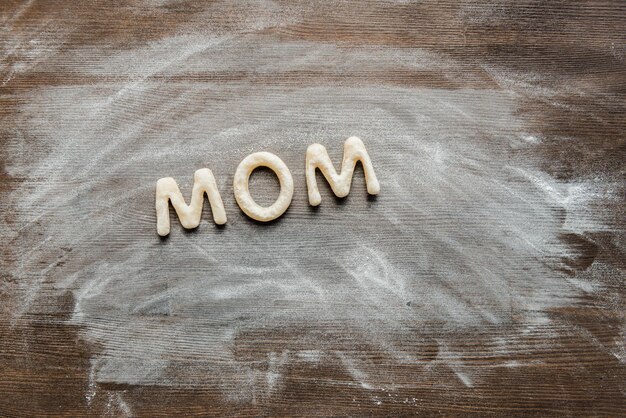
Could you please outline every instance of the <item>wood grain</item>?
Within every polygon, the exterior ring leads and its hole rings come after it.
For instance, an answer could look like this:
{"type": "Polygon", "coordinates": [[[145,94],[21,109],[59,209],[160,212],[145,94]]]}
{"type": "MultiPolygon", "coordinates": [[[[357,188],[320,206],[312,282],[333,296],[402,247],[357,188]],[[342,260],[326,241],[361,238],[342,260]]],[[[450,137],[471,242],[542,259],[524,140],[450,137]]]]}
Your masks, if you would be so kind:
{"type": "MultiPolygon", "coordinates": [[[[621,416],[626,408],[626,379],[624,334],[626,99],[626,3],[618,1],[568,2],[350,2],[46,1],[6,1],[1,2],[0,64],[0,206],[2,210],[0,296],[0,416],[371,416],[621,416]],[[232,195],[232,176],[240,160],[253,151],[275,151],[293,171],[296,193],[287,214],[268,226],[250,221],[238,209],[232,195]],[[303,155],[309,143],[322,142],[336,163],[341,157],[341,142],[351,134],[363,138],[381,181],[381,196],[367,199],[361,168],[357,168],[350,196],[338,200],[322,185],[322,205],[316,209],[307,205],[303,155]],[[172,213],[170,238],[157,237],[153,188],[158,177],[174,176],[189,197],[193,171],[206,165],[215,173],[230,222],[223,228],[215,228],[205,207],[200,228],[184,232],[172,213]]],[[[251,177],[252,195],[268,205],[279,190],[270,172],[261,170],[251,177]]]]}

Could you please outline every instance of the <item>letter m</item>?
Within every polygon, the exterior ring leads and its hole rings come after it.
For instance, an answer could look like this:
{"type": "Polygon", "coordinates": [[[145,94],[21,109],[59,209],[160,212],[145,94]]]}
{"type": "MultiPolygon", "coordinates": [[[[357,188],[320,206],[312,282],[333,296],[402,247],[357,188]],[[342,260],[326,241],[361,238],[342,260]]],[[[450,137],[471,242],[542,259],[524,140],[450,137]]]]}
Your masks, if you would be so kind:
{"type": "Polygon", "coordinates": [[[362,141],[356,137],[350,137],[345,141],[343,158],[340,175],[337,173],[330,159],[325,147],[317,143],[309,146],[306,153],[306,179],[310,204],[317,207],[321,202],[321,196],[317,184],[315,172],[316,168],[320,170],[328,182],[335,195],[339,197],[344,197],[349,194],[354,171],[357,161],[360,161],[363,167],[368,193],[372,195],[378,194],[380,190],[380,186],[376,176],[369,156],[362,141]]]}
{"type": "Polygon", "coordinates": [[[170,229],[169,202],[171,201],[181,223],[184,228],[196,228],[200,223],[205,192],[208,197],[213,216],[214,222],[219,225],[225,224],[227,220],[225,211],[221,197],[214,177],[210,169],[204,168],[196,171],[194,175],[194,182],[192,192],[191,202],[187,206],[175,180],[170,177],[162,178],[157,181],[156,188],[157,233],[161,236],[169,235],[170,229]]]}

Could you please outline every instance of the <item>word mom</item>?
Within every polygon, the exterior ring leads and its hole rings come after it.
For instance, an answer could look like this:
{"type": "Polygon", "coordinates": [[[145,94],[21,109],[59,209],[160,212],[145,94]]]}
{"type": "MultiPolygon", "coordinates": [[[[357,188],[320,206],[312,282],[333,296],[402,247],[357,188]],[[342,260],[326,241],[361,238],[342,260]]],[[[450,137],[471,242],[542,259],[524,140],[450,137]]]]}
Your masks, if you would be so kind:
{"type": "MultiPolygon", "coordinates": [[[[259,152],[247,156],[239,165],[234,176],[234,194],[239,207],[247,216],[258,221],[267,222],[280,217],[290,205],[294,189],[293,179],[287,166],[280,158],[270,152],[259,152]],[[250,195],[248,181],[251,174],[255,169],[262,166],[270,168],[278,177],[280,184],[280,192],[276,201],[269,207],[258,206],[250,195]]],[[[167,236],[170,231],[169,202],[171,202],[184,228],[196,228],[200,223],[205,192],[211,207],[214,222],[219,225],[225,224],[227,219],[222,200],[213,174],[207,167],[195,171],[191,200],[188,206],[185,201],[175,180],[171,176],[157,180],[156,191],[157,231],[160,236],[167,236]]],[[[306,152],[306,180],[310,205],[317,206],[322,202],[316,180],[315,170],[319,169],[327,180],[336,196],[344,197],[349,194],[353,174],[357,161],[362,162],[368,193],[374,195],[379,193],[380,187],[369,156],[362,141],[356,137],[350,137],[345,142],[341,173],[337,173],[324,146],[317,144],[310,145],[306,152]]]]}

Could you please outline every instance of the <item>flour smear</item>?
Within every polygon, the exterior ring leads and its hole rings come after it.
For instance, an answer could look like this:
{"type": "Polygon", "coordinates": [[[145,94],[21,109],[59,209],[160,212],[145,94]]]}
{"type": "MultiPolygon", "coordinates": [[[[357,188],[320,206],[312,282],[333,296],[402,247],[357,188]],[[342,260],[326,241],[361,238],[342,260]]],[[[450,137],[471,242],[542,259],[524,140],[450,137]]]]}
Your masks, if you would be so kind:
{"type": "MultiPolygon", "coordinates": [[[[575,304],[586,292],[595,292],[596,285],[571,279],[563,260],[578,256],[559,236],[604,229],[604,219],[589,216],[588,206],[598,199],[611,198],[611,185],[598,180],[569,183],[540,171],[534,159],[516,158],[515,150],[524,149],[529,155],[542,139],[517,112],[520,98],[514,89],[443,89],[336,80],[313,76],[292,82],[288,74],[304,71],[332,74],[400,69],[438,72],[454,81],[463,68],[451,59],[416,48],[342,47],[312,42],[285,42],[252,35],[175,35],[124,51],[91,55],[89,50],[70,52],[90,63],[80,70],[97,80],[94,84],[50,86],[33,91],[20,110],[23,139],[45,143],[45,152],[14,148],[7,172],[25,180],[12,194],[22,230],[42,231],[39,248],[21,250],[15,320],[38,309],[40,295],[72,292],[75,310],[67,322],[81,326],[82,337],[98,349],[92,360],[91,383],[85,394],[93,398],[98,382],[220,388],[227,399],[246,401],[281,391],[286,370],[301,365],[337,364],[364,390],[376,389],[375,363],[354,351],[360,345],[377,348],[397,364],[447,364],[463,385],[474,386],[481,378],[458,361],[447,337],[517,324],[509,340],[485,343],[495,352],[505,353],[521,334],[538,326],[549,329],[551,309],[575,304]],[[265,226],[247,221],[232,199],[232,176],[238,163],[251,152],[273,151],[288,164],[295,180],[293,205],[281,221],[265,226]],[[337,165],[345,138],[360,136],[369,152],[382,188],[377,200],[367,200],[361,171],[356,171],[354,189],[344,204],[333,199],[325,187],[319,211],[307,206],[303,153],[312,142],[324,143],[337,165]],[[168,241],[157,238],[153,191],[158,177],[173,176],[188,200],[194,170],[209,167],[216,176],[230,221],[224,229],[216,228],[206,210],[198,231],[186,233],[175,220],[168,241]],[[431,359],[410,348],[426,338],[435,345],[431,359]],[[58,253],[64,265],[41,266],[40,260],[58,253]],[[232,80],[201,76],[232,71],[243,75],[232,80]],[[245,383],[234,386],[233,376],[246,376],[245,383]]],[[[48,58],[62,72],[64,52],[48,58]]]]}

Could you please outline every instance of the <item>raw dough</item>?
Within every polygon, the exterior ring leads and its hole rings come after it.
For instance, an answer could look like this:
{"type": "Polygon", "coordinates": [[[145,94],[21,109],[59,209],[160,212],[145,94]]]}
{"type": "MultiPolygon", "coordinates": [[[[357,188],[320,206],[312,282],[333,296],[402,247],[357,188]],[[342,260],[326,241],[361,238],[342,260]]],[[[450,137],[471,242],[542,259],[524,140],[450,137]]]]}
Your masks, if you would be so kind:
{"type": "Polygon", "coordinates": [[[219,225],[225,224],[227,219],[222,200],[214,177],[210,169],[204,168],[196,171],[194,175],[194,182],[192,193],[191,202],[188,207],[185,202],[183,197],[175,180],[170,177],[162,178],[157,181],[156,192],[157,231],[160,236],[165,236],[169,234],[170,230],[170,222],[168,201],[170,201],[176,212],[183,227],[188,229],[197,227],[200,223],[204,198],[204,194],[207,194],[211,208],[214,222],[219,225]]]}
{"type": "Polygon", "coordinates": [[[234,177],[234,191],[236,200],[242,211],[251,218],[260,221],[267,222],[275,219],[282,215],[288,208],[292,199],[294,188],[293,179],[289,169],[286,165],[280,158],[273,154],[268,152],[258,152],[248,156],[239,164],[234,177]],[[269,167],[277,176],[280,182],[280,193],[276,201],[269,207],[262,207],[255,203],[249,192],[249,177],[253,170],[261,166],[269,167]]]}
{"type": "Polygon", "coordinates": [[[361,162],[363,167],[368,193],[372,195],[377,195],[380,190],[380,186],[376,176],[369,156],[362,141],[357,137],[349,137],[344,144],[344,151],[341,171],[341,175],[337,173],[329,157],[325,147],[323,145],[316,143],[309,146],[306,153],[306,179],[310,204],[317,207],[321,202],[321,196],[318,189],[316,180],[315,169],[318,168],[327,180],[336,196],[340,197],[344,197],[348,195],[350,190],[354,169],[357,161],[361,162]]]}

